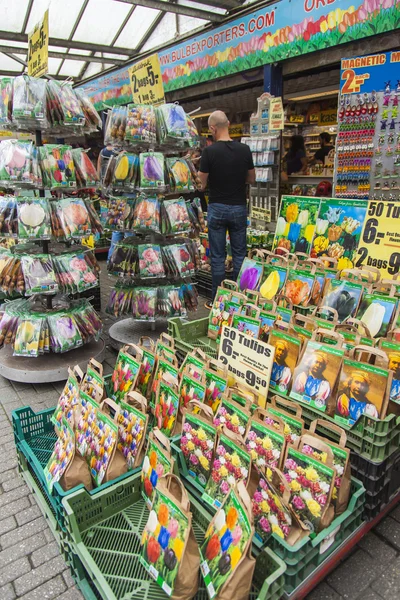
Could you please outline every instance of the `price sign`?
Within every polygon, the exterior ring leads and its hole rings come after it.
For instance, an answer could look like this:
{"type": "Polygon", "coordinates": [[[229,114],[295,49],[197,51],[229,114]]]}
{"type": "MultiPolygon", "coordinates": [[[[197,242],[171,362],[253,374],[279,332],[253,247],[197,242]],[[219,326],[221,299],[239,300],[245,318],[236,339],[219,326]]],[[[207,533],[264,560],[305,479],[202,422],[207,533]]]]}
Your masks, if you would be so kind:
{"type": "Polygon", "coordinates": [[[271,210],[263,208],[258,208],[252,207],[251,210],[251,214],[252,218],[262,221],[265,223],[270,223],[271,221],[271,210]]]}
{"type": "Polygon", "coordinates": [[[270,98],[269,117],[269,131],[276,130],[284,130],[284,115],[282,99],[280,96],[276,98],[270,98]]]}
{"type": "Polygon", "coordinates": [[[48,72],[48,42],[49,38],[48,17],[49,14],[48,9],[44,14],[43,18],[36,24],[34,28],[28,36],[28,75],[32,77],[40,77],[48,72]]]}
{"type": "Polygon", "coordinates": [[[222,329],[221,344],[220,342],[218,360],[227,367],[230,374],[240,383],[244,383],[258,393],[264,400],[264,406],[268,390],[274,355],[275,348],[267,344],[228,326],[224,325],[222,329]]]}
{"type": "Polygon", "coordinates": [[[400,267],[400,203],[393,201],[369,201],[368,208],[359,244],[357,258],[355,264],[356,268],[364,265],[376,267],[381,271],[381,278],[391,278],[399,273],[400,267]]]}
{"type": "Polygon", "coordinates": [[[133,100],[134,103],[159,105],[165,103],[164,91],[158,54],[154,54],[139,62],[132,66],[129,70],[129,75],[131,84],[133,100]]]}

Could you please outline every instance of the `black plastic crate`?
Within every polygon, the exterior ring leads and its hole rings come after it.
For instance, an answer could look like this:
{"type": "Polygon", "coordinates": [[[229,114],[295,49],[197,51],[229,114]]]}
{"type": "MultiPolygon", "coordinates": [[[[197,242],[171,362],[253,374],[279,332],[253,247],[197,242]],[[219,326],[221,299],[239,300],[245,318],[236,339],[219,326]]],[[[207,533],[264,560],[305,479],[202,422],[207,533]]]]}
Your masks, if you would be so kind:
{"type": "Polygon", "coordinates": [[[400,493],[400,450],[397,450],[381,463],[375,463],[361,457],[354,452],[351,452],[351,467],[352,475],[362,482],[366,490],[366,496],[363,516],[365,520],[369,521],[376,517],[395,496],[400,493]]]}
{"type": "Polygon", "coordinates": [[[198,293],[202,296],[206,298],[211,299],[212,295],[212,284],[211,273],[207,271],[199,270],[196,274],[195,282],[197,289],[198,293]]]}

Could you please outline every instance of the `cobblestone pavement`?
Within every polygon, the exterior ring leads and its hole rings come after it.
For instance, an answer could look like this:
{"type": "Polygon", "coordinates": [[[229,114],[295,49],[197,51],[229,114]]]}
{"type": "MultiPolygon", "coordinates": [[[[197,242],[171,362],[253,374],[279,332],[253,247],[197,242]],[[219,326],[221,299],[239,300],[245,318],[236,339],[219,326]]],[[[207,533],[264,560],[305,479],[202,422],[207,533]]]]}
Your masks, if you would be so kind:
{"type": "MultiPolygon", "coordinates": [[[[29,404],[34,411],[54,407],[64,383],[34,385],[10,382],[0,377],[0,600],[12,600],[19,598],[26,600],[49,600],[55,598],[62,600],[78,600],[84,598],[75,586],[68,569],[59,553],[57,545],[30,491],[18,474],[11,422],[11,413],[15,409],[29,404]]],[[[308,596],[308,600],[337,600],[341,599],[390,600],[400,598],[400,505],[357,545],[352,553],[308,596]]],[[[111,371],[117,354],[107,345],[105,360],[106,373],[111,371]]],[[[102,307],[106,306],[109,290],[109,281],[106,275],[102,275],[102,307]]],[[[112,320],[103,314],[106,330],[112,320]]]]}

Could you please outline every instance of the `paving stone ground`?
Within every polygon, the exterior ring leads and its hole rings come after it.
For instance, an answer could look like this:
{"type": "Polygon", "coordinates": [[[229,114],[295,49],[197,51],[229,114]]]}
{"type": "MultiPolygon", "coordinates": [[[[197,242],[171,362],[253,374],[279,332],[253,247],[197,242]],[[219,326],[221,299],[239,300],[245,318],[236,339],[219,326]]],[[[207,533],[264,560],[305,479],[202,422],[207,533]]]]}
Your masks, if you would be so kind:
{"type": "MultiPolygon", "coordinates": [[[[64,383],[34,385],[10,382],[0,376],[0,600],[49,600],[55,598],[62,600],[80,600],[84,597],[75,586],[68,569],[58,551],[57,545],[28,488],[18,474],[11,422],[11,414],[14,409],[27,405],[38,411],[55,406],[64,383]]],[[[308,596],[307,600],[338,600],[342,599],[357,600],[394,600],[400,598],[400,506],[396,506],[387,517],[356,546],[351,554],[308,596]]],[[[102,307],[106,306],[111,282],[105,273],[101,275],[102,307]]],[[[105,360],[106,373],[110,372],[115,362],[116,353],[107,345],[105,360]]],[[[106,333],[113,320],[103,313],[106,333]]]]}

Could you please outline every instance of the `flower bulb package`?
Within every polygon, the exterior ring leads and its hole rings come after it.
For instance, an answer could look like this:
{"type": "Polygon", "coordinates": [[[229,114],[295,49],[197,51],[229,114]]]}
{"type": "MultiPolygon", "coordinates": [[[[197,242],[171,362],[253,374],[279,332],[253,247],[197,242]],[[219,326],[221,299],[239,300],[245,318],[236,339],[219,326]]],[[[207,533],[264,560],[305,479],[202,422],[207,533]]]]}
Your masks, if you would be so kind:
{"type": "Polygon", "coordinates": [[[110,481],[123,473],[127,470],[126,462],[122,455],[117,451],[118,429],[118,425],[108,416],[97,410],[95,419],[91,426],[92,431],[87,458],[92,478],[96,486],[100,486],[104,482],[110,481]]]}
{"type": "MultiPolygon", "coordinates": [[[[210,406],[215,414],[216,414],[222,398],[228,387],[228,382],[227,377],[225,377],[214,369],[210,368],[204,369],[205,384],[206,388],[204,401],[206,405],[210,406]]],[[[212,366],[211,362],[210,366],[212,366]]]]}
{"type": "Polygon", "coordinates": [[[119,352],[111,379],[112,384],[111,389],[111,398],[118,402],[123,399],[128,392],[135,387],[140,367],[140,362],[134,358],[134,357],[127,353],[129,347],[125,347],[119,352]]]}
{"type": "Polygon", "coordinates": [[[187,162],[184,158],[167,158],[166,163],[169,175],[170,187],[171,191],[180,193],[190,191],[194,189],[191,176],[191,172],[187,162]]]}
{"type": "Polygon", "coordinates": [[[14,78],[13,85],[13,94],[12,117],[13,122],[20,128],[28,128],[43,129],[46,124],[46,83],[45,79],[33,78],[23,75],[14,78]]]}
{"type": "Polygon", "coordinates": [[[238,282],[240,291],[244,292],[247,290],[257,290],[259,286],[263,273],[263,265],[261,262],[245,257],[238,278],[238,282]]]}
{"type": "Polygon", "coordinates": [[[90,445],[92,437],[92,426],[96,419],[97,413],[99,410],[99,404],[94,400],[81,391],[79,395],[79,400],[76,411],[75,429],[76,451],[83,457],[87,457],[90,450],[90,445]]]}
{"type": "Polygon", "coordinates": [[[237,434],[243,437],[245,434],[247,426],[251,416],[251,412],[231,398],[223,397],[213,421],[214,425],[220,433],[224,427],[236,434],[237,434]]]}
{"type": "Polygon", "coordinates": [[[231,489],[228,493],[223,504],[213,518],[207,530],[204,541],[200,547],[201,563],[201,571],[210,599],[228,600],[234,598],[246,599],[249,595],[255,564],[255,559],[251,557],[251,542],[254,532],[250,500],[244,486],[239,484],[238,488],[231,489]]]}
{"type": "Polygon", "coordinates": [[[204,489],[209,478],[214,452],[217,433],[216,427],[200,415],[186,412],[183,421],[180,445],[186,464],[188,471],[188,476],[204,489]]]}
{"type": "Polygon", "coordinates": [[[143,396],[147,398],[150,394],[151,390],[151,384],[155,371],[157,358],[155,352],[142,345],[140,345],[142,352],[142,361],[136,384],[136,388],[143,396]]]}
{"type": "Polygon", "coordinates": [[[83,126],[85,122],[85,116],[78,98],[75,93],[75,92],[70,84],[64,82],[60,84],[56,81],[52,81],[52,86],[58,86],[58,94],[63,113],[63,125],[69,126],[74,125],[83,126]]]}
{"type": "Polygon", "coordinates": [[[112,187],[127,190],[134,190],[137,184],[139,173],[139,156],[131,153],[123,152],[116,157],[115,164],[115,168],[113,172],[112,187]]]}
{"type": "Polygon", "coordinates": [[[143,190],[159,190],[161,191],[165,189],[164,162],[164,157],[163,153],[149,152],[140,154],[140,175],[139,188],[143,190]]]}
{"type": "Polygon", "coordinates": [[[98,402],[102,400],[104,393],[105,386],[104,381],[103,372],[103,368],[101,364],[93,358],[91,358],[87,366],[87,369],[80,386],[80,389],[90,397],[94,399],[98,402]]]}
{"type": "Polygon", "coordinates": [[[190,230],[191,226],[187,208],[184,198],[165,200],[162,206],[167,218],[165,233],[173,234],[186,232],[190,230]]]}
{"type": "Polygon", "coordinates": [[[365,293],[362,297],[356,315],[357,319],[361,320],[363,325],[367,326],[372,337],[377,338],[382,338],[386,337],[395,316],[398,300],[396,297],[375,293],[365,293]]]}
{"type": "Polygon", "coordinates": [[[57,432],[58,437],[54,447],[54,449],[44,470],[44,474],[49,492],[51,493],[55,482],[59,481],[68,467],[74,456],[75,450],[75,435],[73,430],[67,420],[63,416],[57,432]]]}
{"type": "Polygon", "coordinates": [[[41,161],[41,165],[43,173],[43,178],[46,183],[46,187],[53,189],[64,188],[76,188],[76,182],[75,169],[72,152],[72,147],[68,145],[54,145],[48,144],[43,146],[39,154],[41,161]]]}
{"type": "Polygon", "coordinates": [[[147,430],[148,416],[142,411],[131,405],[121,401],[119,405],[119,410],[117,418],[118,428],[118,442],[117,447],[126,460],[128,471],[141,464],[143,457],[141,453],[145,439],[145,435],[147,430]]]}
{"type": "Polygon", "coordinates": [[[155,110],[152,105],[134,104],[129,104],[127,108],[127,119],[125,137],[126,142],[129,144],[155,143],[157,135],[155,110]]]}
{"type": "Polygon", "coordinates": [[[16,140],[5,140],[0,143],[0,182],[6,187],[37,187],[41,185],[42,179],[38,168],[37,153],[33,143],[28,141],[24,142],[16,140]]]}
{"type": "Polygon", "coordinates": [[[314,237],[316,222],[319,213],[320,199],[318,198],[287,196],[282,196],[280,212],[277,222],[273,248],[279,254],[281,248],[290,252],[301,252],[309,254],[311,249],[311,244],[314,237]]]}
{"type": "Polygon", "coordinates": [[[181,412],[188,407],[189,402],[193,400],[198,402],[203,403],[205,398],[206,388],[199,380],[193,377],[186,373],[183,373],[182,375],[179,392],[179,403],[181,412]]]}
{"type": "Polygon", "coordinates": [[[140,231],[152,231],[158,233],[160,232],[160,203],[157,197],[149,197],[139,196],[135,204],[133,218],[132,229],[140,231]]]}
{"type": "Polygon", "coordinates": [[[17,327],[13,355],[16,356],[28,356],[37,357],[40,353],[40,343],[43,326],[43,317],[39,316],[33,316],[20,320],[17,327]]]}
{"type": "Polygon", "coordinates": [[[323,305],[337,310],[339,322],[343,321],[348,317],[355,317],[364,289],[364,286],[360,283],[345,280],[329,279],[326,284],[323,301],[323,305]]]}
{"type": "Polygon", "coordinates": [[[25,294],[29,296],[38,293],[54,293],[58,291],[58,286],[53,264],[51,256],[47,254],[41,255],[21,255],[21,262],[25,283],[25,294]]]}
{"type": "Polygon", "coordinates": [[[252,458],[252,462],[263,472],[267,472],[267,477],[270,479],[272,475],[272,469],[280,468],[286,447],[286,441],[284,433],[284,425],[280,418],[258,407],[252,416],[248,424],[245,436],[245,445],[252,458]],[[266,419],[273,420],[278,427],[272,426],[266,423],[266,419]]]}
{"type": "Polygon", "coordinates": [[[183,108],[176,104],[163,104],[157,109],[162,116],[162,122],[165,134],[165,141],[172,140],[181,140],[188,139],[190,136],[185,112],[183,108]]]}
{"type": "Polygon", "coordinates": [[[83,188],[96,186],[99,181],[98,173],[95,167],[89,157],[87,152],[81,148],[73,148],[72,153],[73,161],[75,169],[75,173],[78,187],[83,187],[83,188]]]}
{"type": "Polygon", "coordinates": [[[132,295],[132,315],[135,319],[142,320],[154,320],[156,314],[157,300],[157,288],[134,287],[132,295]]]}
{"type": "Polygon", "coordinates": [[[8,77],[0,77],[0,125],[7,125],[11,124],[12,103],[13,89],[13,79],[8,77]]]}
{"type": "Polygon", "coordinates": [[[291,269],[288,274],[284,290],[285,296],[291,301],[293,305],[307,306],[311,298],[315,282],[315,276],[311,271],[297,269],[296,271],[291,269]]]}
{"type": "Polygon", "coordinates": [[[85,202],[81,199],[69,199],[65,198],[57,201],[56,206],[57,215],[63,234],[66,239],[74,238],[85,237],[91,232],[90,219],[88,211],[85,202]]]}
{"type": "Polygon", "coordinates": [[[78,347],[84,343],[76,321],[72,314],[56,314],[47,316],[47,321],[49,326],[51,339],[51,344],[53,352],[62,353],[78,347]]]}
{"type": "Polygon", "coordinates": [[[161,380],[158,385],[157,394],[154,411],[156,425],[167,438],[173,437],[177,422],[179,406],[179,396],[169,383],[161,380]]]}
{"type": "Polygon", "coordinates": [[[165,277],[165,273],[162,258],[160,246],[151,244],[138,245],[139,271],[139,276],[142,278],[152,278],[165,277]]]}
{"type": "Polygon", "coordinates": [[[243,438],[228,431],[230,438],[224,433],[219,435],[216,447],[211,473],[206,486],[202,499],[213,507],[219,508],[228,494],[232,486],[243,480],[246,485],[251,467],[251,456],[246,449],[243,442],[243,438]]]}
{"type": "Polygon", "coordinates": [[[32,198],[18,197],[17,202],[18,228],[18,238],[22,240],[33,239],[50,239],[52,235],[49,202],[46,198],[32,198]]]}
{"type": "Polygon", "coordinates": [[[174,461],[170,449],[170,442],[158,429],[154,428],[149,434],[147,446],[147,451],[143,462],[141,475],[142,491],[142,495],[149,509],[151,508],[154,499],[155,493],[159,479],[165,475],[174,471],[174,461]]]}
{"type": "Polygon", "coordinates": [[[297,365],[301,349],[301,342],[296,336],[285,333],[277,329],[272,329],[270,332],[268,343],[275,348],[274,360],[271,373],[270,388],[277,391],[281,394],[286,395],[290,390],[292,382],[294,370],[297,365]]]}
{"type": "Polygon", "coordinates": [[[127,116],[128,110],[126,106],[114,106],[108,114],[106,125],[106,129],[104,137],[104,145],[120,145],[124,141],[127,122],[127,116]]]}
{"type": "Polygon", "coordinates": [[[278,417],[284,423],[284,433],[287,444],[297,444],[297,443],[304,431],[304,421],[301,417],[302,409],[299,405],[296,408],[296,413],[287,412],[279,407],[282,405],[287,406],[291,411],[294,407],[293,403],[278,396],[273,396],[270,400],[271,404],[267,406],[270,416],[268,416],[264,419],[265,423],[276,427],[276,421],[273,417],[278,417]]]}
{"type": "Polygon", "coordinates": [[[75,426],[75,419],[74,410],[78,405],[80,401],[80,383],[77,377],[76,366],[73,371],[68,367],[68,378],[58,401],[56,410],[52,417],[52,422],[57,428],[59,424],[59,418],[56,416],[64,416],[73,429],[75,426]]]}

